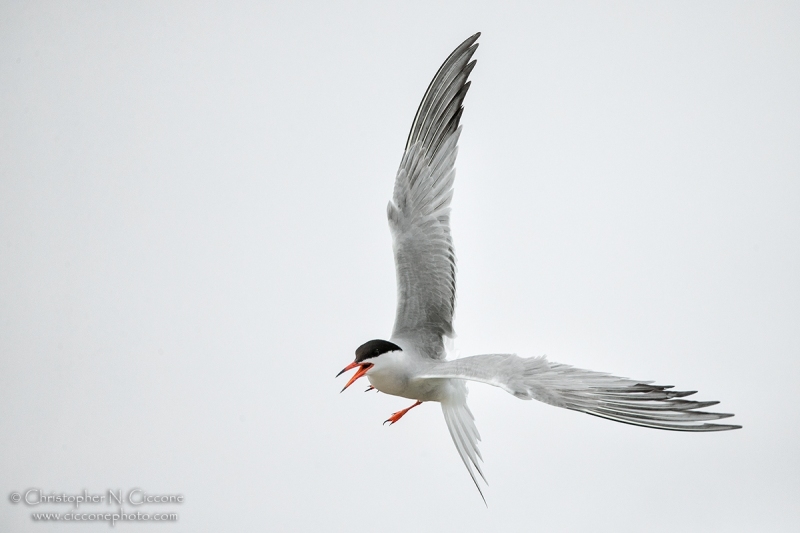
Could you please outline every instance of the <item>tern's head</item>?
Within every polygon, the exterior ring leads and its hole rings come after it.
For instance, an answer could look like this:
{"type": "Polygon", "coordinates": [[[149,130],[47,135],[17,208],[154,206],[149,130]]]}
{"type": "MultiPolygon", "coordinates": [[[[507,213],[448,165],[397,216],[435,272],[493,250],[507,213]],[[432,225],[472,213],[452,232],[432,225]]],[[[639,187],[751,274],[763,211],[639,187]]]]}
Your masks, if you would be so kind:
{"type": "Polygon", "coordinates": [[[343,391],[358,379],[366,375],[368,371],[383,354],[396,351],[402,351],[400,347],[393,343],[388,341],[376,339],[369,341],[358,348],[355,353],[356,355],[354,362],[343,369],[337,376],[337,377],[343,373],[354,368],[358,367],[358,371],[353,375],[342,390],[343,391]]]}

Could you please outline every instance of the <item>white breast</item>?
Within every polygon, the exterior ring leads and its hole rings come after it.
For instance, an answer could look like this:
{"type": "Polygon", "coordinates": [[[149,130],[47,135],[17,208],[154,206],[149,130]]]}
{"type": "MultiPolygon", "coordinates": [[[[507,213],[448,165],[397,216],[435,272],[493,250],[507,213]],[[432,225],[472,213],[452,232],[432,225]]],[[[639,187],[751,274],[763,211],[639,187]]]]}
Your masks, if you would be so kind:
{"type": "Polygon", "coordinates": [[[423,362],[403,351],[395,351],[382,354],[374,359],[373,366],[366,375],[373,387],[382,392],[392,395],[423,401],[440,401],[444,398],[447,379],[417,378],[424,366],[423,362]]]}

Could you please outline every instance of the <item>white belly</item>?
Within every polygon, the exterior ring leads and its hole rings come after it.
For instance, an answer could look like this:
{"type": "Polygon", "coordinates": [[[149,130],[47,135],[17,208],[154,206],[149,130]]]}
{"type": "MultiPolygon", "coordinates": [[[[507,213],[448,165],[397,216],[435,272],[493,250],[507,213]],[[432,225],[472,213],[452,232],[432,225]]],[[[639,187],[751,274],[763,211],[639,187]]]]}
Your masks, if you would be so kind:
{"type": "Polygon", "coordinates": [[[393,352],[389,354],[384,354],[377,359],[373,367],[368,371],[366,375],[371,385],[383,393],[423,401],[441,401],[445,398],[449,380],[434,378],[419,378],[414,376],[419,374],[420,366],[414,360],[409,358],[402,352],[393,352]]]}

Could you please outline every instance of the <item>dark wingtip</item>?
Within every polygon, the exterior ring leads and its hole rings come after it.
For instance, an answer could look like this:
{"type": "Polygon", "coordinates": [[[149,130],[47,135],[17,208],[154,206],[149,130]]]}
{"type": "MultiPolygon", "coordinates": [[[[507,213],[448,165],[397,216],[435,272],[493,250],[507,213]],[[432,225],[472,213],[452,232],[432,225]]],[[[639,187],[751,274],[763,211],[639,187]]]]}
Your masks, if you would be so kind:
{"type": "Polygon", "coordinates": [[[481,36],[481,32],[479,31],[474,34],[468,38],[463,42],[461,46],[466,45],[472,45],[481,36]]]}
{"type": "MultiPolygon", "coordinates": [[[[428,113],[433,110],[432,106],[436,104],[437,91],[441,88],[446,88],[448,84],[456,79],[460,72],[464,78],[468,77],[474,65],[462,67],[457,70],[450,69],[464,57],[467,63],[478,47],[477,40],[482,33],[477,32],[462,42],[447,58],[439,68],[430,83],[420,103],[411,126],[406,143],[406,151],[414,142],[425,139],[434,117],[429,117],[428,113]],[[448,75],[452,78],[447,84],[443,83],[448,79],[448,75]]],[[[433,144],[438,145],[439,141],[435,138],[433,144]]],[[[464,93],[459,93],[463,101],[464,93]]]]}
{"type": "Polygon", "coordinates": [[[711,431],[726,431],[731,430],[742,429],[743,426],[739,425],[717,424],[706,424],[703,426],[707,428],[711,431]]]}

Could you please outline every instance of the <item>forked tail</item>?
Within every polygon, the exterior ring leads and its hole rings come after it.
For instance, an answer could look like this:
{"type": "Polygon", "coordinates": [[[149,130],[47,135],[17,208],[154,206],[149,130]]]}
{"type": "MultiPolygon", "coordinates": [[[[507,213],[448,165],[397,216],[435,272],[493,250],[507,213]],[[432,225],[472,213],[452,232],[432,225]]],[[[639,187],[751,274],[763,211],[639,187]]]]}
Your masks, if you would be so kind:
{"type": "Polygon", "coordinates": [[[474,421],[474,418],[466,402],[466,389],[463,382],[453,384],[464,392],[441,403],[442,410],[449,432],[461,458],[481,496],[486,505],[486,501],[476,471],[484,483],[488,484],[481,468],[482,457],[478,448],[478,442],[480,442],[480,436],[474,421]]]}

